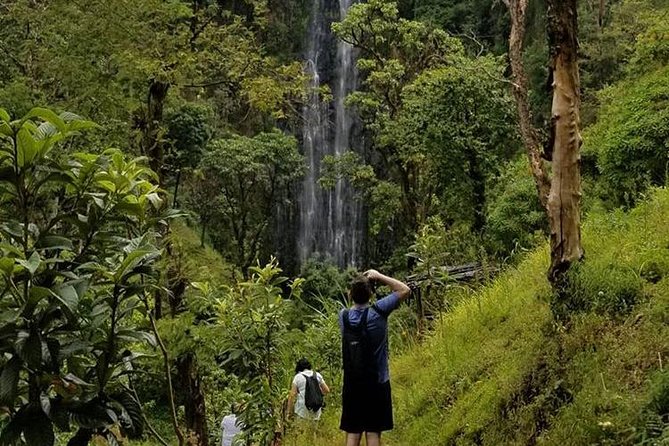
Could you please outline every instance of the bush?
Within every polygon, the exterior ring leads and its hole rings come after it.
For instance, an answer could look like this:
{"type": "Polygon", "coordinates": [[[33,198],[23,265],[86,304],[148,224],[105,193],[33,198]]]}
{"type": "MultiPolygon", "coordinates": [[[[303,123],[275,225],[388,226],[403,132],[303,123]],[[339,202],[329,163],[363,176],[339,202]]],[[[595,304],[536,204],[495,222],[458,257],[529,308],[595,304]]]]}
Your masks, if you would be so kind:
{"type": "Polygon", "coordinates": [[[211,123],[213,119],[213,112],[209,106],[193,103],[185,103],[178,107],[170,110],[166,113],[165,124],[167,129],[166,138],[169,143],[167,157],[167,162],[175,168],[194,167],[199,163],[205,149],[213,134],[213,129],[211,123]]]}
{"type": "Polygon", "coordinates": [[[527,158],[522,156],[508,164],[492,189],[487,211],[488,215],[485,236],[486,245],[489,251],[499,257],[504,257],[515,252],[520,248],[525,249],[535,246],[547,231],[547,220],[538,198],[535,184],[529,169],[527,158]]]}
{"type": "Polygon", "coordinates": [[[321,298],[345,301],[347,290],[350,282],[356,273],[354,269],[350,268],[346,270],[339,269],[331,259],[319,257],[310,257],[302,266],[300,275],[304,280],[302,288],[302,300],[306,303],[320,309],[322,308],[321,302],[321,298]]]}
{"type": "Polygon", "coordinates": [[[667,181],[667,170],[669,166],[669,79],[669,66],[631,81],[624,81],[601,92],[602,106],[598,122],[584,131],[584,142],[583,151],[585,159],[596,157],[597,171],[601,185],[601,198],[613,205],[632,207],[651,185],[665,185],[667,181]]]}

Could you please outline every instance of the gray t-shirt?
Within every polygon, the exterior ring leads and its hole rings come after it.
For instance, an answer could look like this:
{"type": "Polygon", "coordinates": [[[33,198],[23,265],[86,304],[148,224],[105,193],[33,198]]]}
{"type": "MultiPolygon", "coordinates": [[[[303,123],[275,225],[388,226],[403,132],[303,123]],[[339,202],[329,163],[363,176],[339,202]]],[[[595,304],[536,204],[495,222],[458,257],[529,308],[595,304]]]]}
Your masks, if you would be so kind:
{"type": "MultiPolygon", "coordinates": [[[[371,308],[368,312],[367,319],[367,328],[374,352],[377,363],[378,375],[378,383],[384,383],[389,381],[388,356],[388,342],[387,317],[390,313],[398,308],[401,302],[397,294],[394,292],[389,295],[377,301],[376,305],[386,316],[382,316],[371,308]]],[[[360,323],[365,307],[354,307],[349,310],[349,321],[352,326],[356,326],[360,323]]],[[[340,329],[343,335],[343,309],[339,316],[339,321],[340,329]]]]}

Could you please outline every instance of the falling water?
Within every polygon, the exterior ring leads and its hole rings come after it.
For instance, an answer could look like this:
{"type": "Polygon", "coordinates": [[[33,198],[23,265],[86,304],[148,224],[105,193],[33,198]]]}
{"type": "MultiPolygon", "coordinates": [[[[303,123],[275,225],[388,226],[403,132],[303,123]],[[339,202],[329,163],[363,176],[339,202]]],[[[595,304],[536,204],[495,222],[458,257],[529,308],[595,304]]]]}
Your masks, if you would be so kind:
{"type": "Polygon", "coordinates": [[[329,9],[331,0],[314,0],[306,58],[306,70],[311,80],[309,100],[303,111],[304,124],[303,133],[303,143],[307,169],[300,199],[300,235],[299,244],[300,260],[303,262],[315,253],[329,256],[340,266],[356,265],[360,256],[360,244],[362,240],[361,205],[353,196],[353,192],[346,180],[340,179],[333,190],[323,191],[318,184],[321,160],[327,155],[340,155],[349,150],[357,150],[354,135],[355,116],[345,105],[345,97],[356,87],[356,76],[354,50],[350,45],[335,38],[330,30],[331,20],[330,15],[336,15],[336,20],[343,18],[351,4],[351,0],[339,0],[338,8],[329,9]],[[333,92],[332,104],[323,103],[319,94],[319,88],[327,84],[333,92]],[[336,46],[336,57],[332,57],[332,51],[336,46]]]}

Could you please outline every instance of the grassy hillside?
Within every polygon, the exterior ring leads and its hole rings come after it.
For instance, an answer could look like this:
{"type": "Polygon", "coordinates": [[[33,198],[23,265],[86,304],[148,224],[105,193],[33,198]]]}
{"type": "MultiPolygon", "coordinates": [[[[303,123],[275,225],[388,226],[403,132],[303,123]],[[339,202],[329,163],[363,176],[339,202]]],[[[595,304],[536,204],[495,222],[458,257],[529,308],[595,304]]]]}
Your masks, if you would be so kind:
{"type": "MultiPolygon", "coordinates": [[[[582,229],[587,261],[573,272],[572,300],[565,304],[574,314],[569,322],[556,325],[551,315],[549,287],[545,279],[548,257],[547,248],[531,253],[518,267],[503,274],[490,285],[446,315],[430,337],[407,353],[392,359],[391,372],[394,393],[396,429],[384,439],[387,446],[502,445],[669,444],[669,316],[669,190],[659,190],[645,203],[628,213],[592,213],[582,229]]],[[[342,436],[337,431],[337,409],[325,416],[318,445],[340,444],[342,436]]],[[[292,438],[287,444],[306,445],[305,440],[292,438]]]]}

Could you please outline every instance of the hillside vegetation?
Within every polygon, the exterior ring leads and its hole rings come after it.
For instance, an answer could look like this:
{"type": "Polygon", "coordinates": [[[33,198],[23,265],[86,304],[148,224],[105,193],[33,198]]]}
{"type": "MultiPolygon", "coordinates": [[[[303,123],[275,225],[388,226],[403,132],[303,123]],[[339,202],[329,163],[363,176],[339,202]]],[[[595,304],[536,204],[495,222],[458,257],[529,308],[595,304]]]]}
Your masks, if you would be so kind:
{"type": "MultiPolygon", "coordinates": [[[[470,299],[445,314],[434,331],[424,342],[392,360],[391,375],[394,392],[396,428],[386,439],[387,445],[457,445],[546,444],[553,445],[616,444],[665,444],[669,439],[669,372],[665,369],[669,352],[669,228],[665,221],[669,212],[669,190],[657,190],[649,200],[630,212],[591,213],[582,231],[587,259],[573,274],[573,318],[563,324],[554,323],[548,298],[549,288],[545,275],[548,258],[545,247],[531,253],[515,268],[504,273],[470,299]]],[[[334,411],[327,416],[319,444],[339,444],[342,438],[335,433],[338,414],[334,411]]]]}

